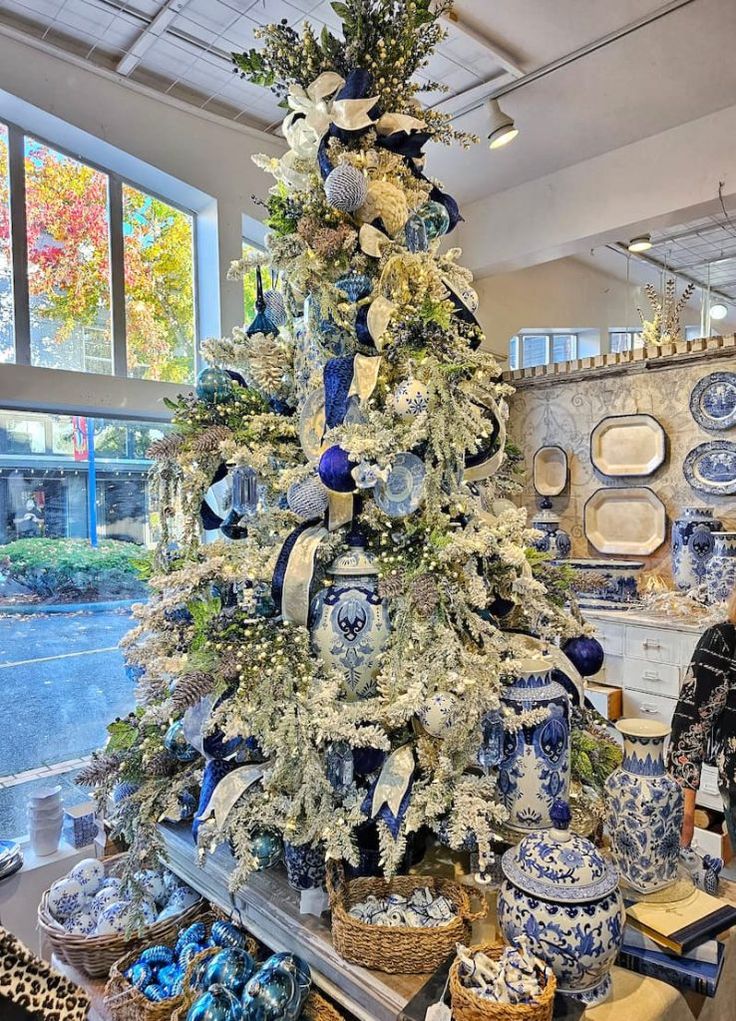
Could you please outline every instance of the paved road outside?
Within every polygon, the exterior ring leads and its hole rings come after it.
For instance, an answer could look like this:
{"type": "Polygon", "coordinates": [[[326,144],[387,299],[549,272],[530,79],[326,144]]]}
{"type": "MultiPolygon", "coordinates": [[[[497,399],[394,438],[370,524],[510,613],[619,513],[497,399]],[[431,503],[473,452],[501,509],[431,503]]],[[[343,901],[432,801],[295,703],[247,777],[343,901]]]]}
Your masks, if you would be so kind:
{"type": "Polygon", "coordinates": [[[37,774],[26,783],[13,784],[9,776],[82,758],[104,742],[106,722],[133,707],[133,687],[126,677],[118,642],[131,626],[129,612],[116,612],[34,615],[26,616],[0,615],[0,838],[25,833],[25,802],[33,787],[61,782],[65,801],[70,804],[85,800],[88,795],[72,786],[78,766],[49,780],[37,774]]]}

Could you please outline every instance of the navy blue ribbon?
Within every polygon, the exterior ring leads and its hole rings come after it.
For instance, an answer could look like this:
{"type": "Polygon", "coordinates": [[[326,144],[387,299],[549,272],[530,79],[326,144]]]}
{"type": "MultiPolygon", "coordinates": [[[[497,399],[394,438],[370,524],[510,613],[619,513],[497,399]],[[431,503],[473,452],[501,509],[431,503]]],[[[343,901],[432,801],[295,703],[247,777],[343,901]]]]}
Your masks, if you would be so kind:
{"type": "Polygon", "coordinates": [[[323,374],[325,401],[325,418],[326,428],[334,428],[343,423],[347,412],[349,391],[354,378],[354,356],[334,357],[327,361],[324,367],[323,374]]]}
{"type": "Polygon", "coordinates": [[[304,522],[292,531],[286,539],[278,555],[271,586],[272,599],[275,605],[277,614],[281,614],[284,582],[290,555],[300,535],[308,528],[313,527],[313,522],[304,522]]]}

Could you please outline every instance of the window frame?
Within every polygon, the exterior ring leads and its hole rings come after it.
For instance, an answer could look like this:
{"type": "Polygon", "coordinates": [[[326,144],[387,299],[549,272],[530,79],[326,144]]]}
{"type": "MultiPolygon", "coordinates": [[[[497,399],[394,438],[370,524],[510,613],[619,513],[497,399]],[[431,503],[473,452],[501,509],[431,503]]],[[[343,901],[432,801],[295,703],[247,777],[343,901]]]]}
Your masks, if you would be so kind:
{"type": "Polygon", "coordinates": [[[533,330],[529,329],[513,335],[510,339],[508,355],[510,366],[513,371],[540,367],[552,364],[564,364],[564,361],[577,360],[579,347],[579,332],[567,330],[533,330]],[[545,354],[544,361],[529,365],[524,365],[524,342],[526,338],[540,338],[544,338],[545,354]],[[553,348],[554,336],[572,337],[572,357],[559,363],[552,362],[553,348]]]}
{"type": "MultiPolygon", "coordinates": [[[[107,179],[110,270],[110,321],[112,348],[112,373],[81,373],[92,377],[136,379],[128,374],[125,287],[125,247],[123,227],[123,185],[127,186],[162,202],[192,219],[192,278],[194,313],[194,379],[201,368],[201,326],[199,264],[198,213],[165,195],[46,137],[41,133],[22,127],[10,118],[0,115],[0,121],[7,128],[8,151],[8,185],[10,206],[9,215],[11,239],[12,285],[14,312],[14,364],[37,369],[31,362],[31,339],[27,236],[25,157],[25,141],[27,137],[60,154],[105,175],[107,179]]],[[[164,381],[146,380],[156,385],[165,385],[164,381]]],[[[176,386],[192,386],[194,381],[176,386]]]]}

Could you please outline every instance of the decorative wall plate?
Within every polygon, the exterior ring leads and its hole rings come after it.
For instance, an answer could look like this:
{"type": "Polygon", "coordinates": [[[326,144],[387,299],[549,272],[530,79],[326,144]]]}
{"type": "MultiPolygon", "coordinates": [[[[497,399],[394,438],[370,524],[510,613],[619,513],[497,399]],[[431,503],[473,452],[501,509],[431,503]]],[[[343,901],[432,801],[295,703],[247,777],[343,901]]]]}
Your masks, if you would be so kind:
{"type": "Polygon", "coordinates": [[[604,475],[614,477],[638,477],[650,475],[664,463],[666,452],[666,438],[663,428],[653,416],[646,414],[608,416],[600,421],[591,434],[590,449],[591,463],[604,475]]]}
{"type": "Polygon", "coordinates": [[[533,484],[537,493],[542,496],[556,496],[563,492],[568,480],[568,461],[566,452],[560,447],[556,445],[547,445],[538,448],[534,455],[533,462],[533,484]]]}
{"type": "Polygon", "coordinates": [[[736,426],[736,373],[727,371],[718,371],[710,374],[699,381],[693,388],[690,398],[690,409],[694,419],[703,429],[720,431],[729,429],[736,426]]]}
{"type": "Polygon", "coordinates": [[[599,489],[589,498],[584,509],[584,524],[586,537],[599,552],[609,554],[620,554],[646,556],[652,553],[664,542],[666,534],[666,512],[664,506],[654,492],[646,487],[633,488],[599,489]]]}
{"type": "Polygon", "coordinates": [[[683,473],[691,487],[702,492],[717,495],[731,495],[736,493],[736,442],[725,440],[714,440],[700,444],[688,453],[683,464],[683,473]]]}
{"type": "Polygon", "coordinates": [[[378,508],[391,517],[403,517],[409,515],[418,508],[424,497],[424,481],[426,473],[425,465],[420,458],[409,452],[400,452],[395,457],[390,471],[385,481],[379,480],[374,487],[374,498],[378,508]]]}
{"type": "Polygon", "coordinates": [[[316,463],[319,459],[322,449],[322,442],[325,429],[325,399],[324,388],[321,386],[311,391],[307,396],[302,407],[299,422],[299,439],[305,454],[310,462],[316,463]]]}

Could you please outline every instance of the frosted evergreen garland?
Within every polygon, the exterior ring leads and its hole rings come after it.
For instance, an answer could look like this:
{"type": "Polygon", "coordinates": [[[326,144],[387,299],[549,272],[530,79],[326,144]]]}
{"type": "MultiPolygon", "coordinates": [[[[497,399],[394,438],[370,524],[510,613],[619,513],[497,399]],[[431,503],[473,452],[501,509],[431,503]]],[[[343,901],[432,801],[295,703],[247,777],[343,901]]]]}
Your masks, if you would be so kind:
{"type": "Polygon", "coordinates": [[[256,864],[250,844],[255,831],[275,830],[291,843],[320,843],[327,857],[357,862],[356,830],[371,817],[366,795],[371,777],[336,785],[328,764],[336,749],[411,750],[414,766],[397,833],[378,821],[383,868],[390,875],[400,866],[408,835],[428,826],[456,848],[474,839],[485,854],[506,812],[496,798],[494,770],[477,766],[483,718],[499,709],[499,692],[530,649],[518,631],[551,643],[580,633],[580,624],[561,610],[564,593],[558,577],[531,547],[525,514],[504,498],[519,489],[517,456],[509,446],[488,478],[469,480],[466,466],[491,456],[510,392],[492,355],[482,349],[471,275],[443,239],[460,217],[452,199],[424,175],[423,144],[458,137],[445,117],[422,109],[412,79],[443,35],[437,17],[450,6],[371,0],[332,4],[343,21],[344,41],[325,31],[318,40],[307,26],[300,37],[284,24],[262,30],[263,48],[234,58],[246,77],[274,88],[289,109],[283,128],[289,147],[283,157],[255,159],[275,180],[267,205],[267,253],[232,264],[231,279],[266,264],[280,276],[287,320],[280,326],[260,307],[255,326],[203,345],[206,362],[234,377],[173,404],[175,432],[152,448],[161,489],[163,533],[150,602],[135,609],[138,625],[125,639],[127,661],[138,675],[136,712],[110,726],[110,742],[88,773],[101,798],[115,790],[117,824],[131,842],[134,868],[160,851],[155,825],[161,817],[179,818],[183,794],[197,794],[204,761],[180,762],[163,744],[170,725],[208,699],[203,731],[222,740],[246,739],[264,773],[222,815],[199,828],[202,852],[229,840],[238,860],[234,888],[256,864]],[[338,507],[300,443],[300,418],[330,359],[357,355],[374,371],[373,384],[351,399],[353,413],[324,432],[320,450],[339,447],[348,455],[354,503],[345,523],[328,531],[316,549],[317,582],[357,526],[379,566],[379,594],[388,601],[392,632],[380,659],[376,696],[347,702],[340,675],[322,663],[304,626],[283,620],[270,592],[281,549],[300,523],[293,488],[309,483],[311,499],[330,501],[329,521],[338,507]],[[246,465],[257,471],[260,500],[239,541],[202,543],[201,503],[223,465],[246,465]],[[377,507],[369,480],[385,479],[400,452],[418,452],[426,470],[421,507],[406,517],[388,517],[377,507]],[[441,694],[451,722],[440,739],[419,722],[430,699],[441,694]],[[415,398],[414,408],[400,403],[407,392],[415,398]]]}

